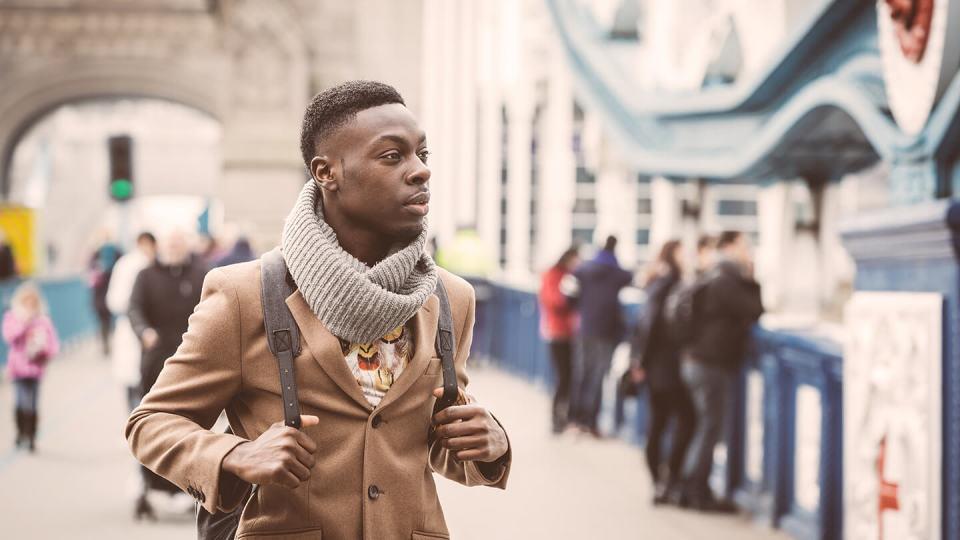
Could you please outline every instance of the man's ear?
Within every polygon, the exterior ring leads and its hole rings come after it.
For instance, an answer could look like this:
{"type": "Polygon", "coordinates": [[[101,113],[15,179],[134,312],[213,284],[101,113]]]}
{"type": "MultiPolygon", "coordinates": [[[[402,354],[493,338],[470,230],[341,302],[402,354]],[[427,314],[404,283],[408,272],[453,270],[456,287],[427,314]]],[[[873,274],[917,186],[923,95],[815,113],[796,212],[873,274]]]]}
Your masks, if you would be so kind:
{"type": "Polygon", "coordinates": [[[311,175],[321,188],[328,191],[334,191],[338,190],[338,182],[334,174],[332,164],[334,163],[325,155],[323,156],[316,156],[311,160],[310,167],[311,175]]]}

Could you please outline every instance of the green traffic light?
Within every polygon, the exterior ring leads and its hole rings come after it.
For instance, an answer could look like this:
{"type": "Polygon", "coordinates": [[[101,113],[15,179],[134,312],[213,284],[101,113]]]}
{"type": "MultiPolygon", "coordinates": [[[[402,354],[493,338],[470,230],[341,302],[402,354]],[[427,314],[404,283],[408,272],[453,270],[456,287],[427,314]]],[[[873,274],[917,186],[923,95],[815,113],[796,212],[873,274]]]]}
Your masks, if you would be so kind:
{"type": "Polygon", "coordinates": [[[131,198],[133,190],[132,182],[127,179],[117,179],[111,182],[110,189],[111,196],[115,199],[120,200],[125,200],[131,198]]]}

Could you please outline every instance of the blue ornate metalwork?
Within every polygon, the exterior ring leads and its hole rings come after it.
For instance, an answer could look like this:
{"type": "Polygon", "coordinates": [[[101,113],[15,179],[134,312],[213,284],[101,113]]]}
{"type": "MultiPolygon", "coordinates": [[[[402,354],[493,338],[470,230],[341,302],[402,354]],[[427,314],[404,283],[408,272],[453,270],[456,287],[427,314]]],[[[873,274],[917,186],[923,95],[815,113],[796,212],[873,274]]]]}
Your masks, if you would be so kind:
{"type": "Polygon", "coordinates": [[[935,108],[926,129],[915,137],[906,136],[896,127],[888,111],[877,42],[876,2],[869,0],[845,0],[830,3],[776,55],[767,69],[751,80],[723,87],[711,87],[686,95],[643,92],[628,78],[627,67],[617,63],[619,42],[611,42],[586,11],[573,0],[546,0],[572,66],[578,98],[600,113],[612,129],[626,159],[642,174],[753,182],[772,177],[792,178],[798,176],[836,179],[881,159],[892,164],[891,180],[897,203],[911,203],[949,194],[960,179],[956,164],[960,143],[960,75],[935,108]],[[817,129],[828,122],[843,128],[830,134],[817,129]]]}
{"type": "MultiPolygon", "coordinates": [[[[764,439],[763,472],[760,484],[750,484],[744,471],[746,452],[746,409],[742,391],[737,393],[739,400],[731,405],[733,410],[726,466],[720,473],[726,479],[727,489],[743,504],[776,525],[803,539],[833,539],[842,537],[842,363],[839,345],[814,336],[757,329],[754,333],[755,346],[747,362],[747,370],[759,370],[764,378],[763,413],[764,439]],[[801,509],[794,501],[794,477],[797,387],[802,384],[818,389],[822,405],[819,478],[820,494],[817,510],[812,514],[801,509]]],[[[487,282],[473,282],[485,299],[477,304],[479,312],[486,322],[475,329],[473,354],[537,385],[549,387],[552,377],[547,348],[539,336],[539,311],[535,294],[487,282]]],[[[640,398],[637,402],[634,422],[626,424],[632,429],[620,434],[629,442],[645,442],[646,401],[640,398]]],[[[628,306],[628,319],[634,319],[641,306],[628,306]]],[[[606,406],[601,414],[614,415],[613,407],[606,406]]],[[[613,424],[608,417],[602,423],[613,424]]]]}

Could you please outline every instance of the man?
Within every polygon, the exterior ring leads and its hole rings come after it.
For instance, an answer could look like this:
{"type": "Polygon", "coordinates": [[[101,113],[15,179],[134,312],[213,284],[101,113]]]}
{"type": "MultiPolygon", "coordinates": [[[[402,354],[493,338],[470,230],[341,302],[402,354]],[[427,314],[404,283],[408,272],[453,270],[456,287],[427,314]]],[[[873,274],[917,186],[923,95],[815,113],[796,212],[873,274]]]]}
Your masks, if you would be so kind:
{"type": "Polygon", "coordinates": [[[134,331],[128,316],[130,300],[136,280],[141,271],[154,264],[156,256],[156,240],[153,234],[144,232],[137,236],[136,249],[120,258],[115,265],[107,292],[106,303],[116,320],[116,325],[113,337],[112,355],[113,373],[118,382],[126,389],[128,412],[133,410],[139,402],[142,395],[140,384],[141,348],[139,338],[134,331]]]}
{"type": "Polygon", "coordinates": [[[602,402],[602,384],[611,364],[615,348],[624,337],[626,329],[619,297],[619,291],[631,283],[633,275],[620,267],[615,254],[617,238],[609,235],[604,246],[592,260],[583,263],[573,272],[579,284],[579,297],[580,327],[578,352],[574,372],[573,399],[571,406],[573,420],[580,428],[598,438],[602,436],[598,428],[597,421],[602,402]]]}
{"type": "Polygon", "coordinates": [[[126,433],[134,454],[149,467],[194,494],[209,512],[234,510],[249,483],[260,486],[244,510],[236,536],[248,539],[271,538],[400,539],[449,537],[431,471],[464,484],[505,487],[511,459],[506,434],[490,413],[475,400],[432,414],[442,380],[441,363],[434,350],[440,304],[433,293],[440,278],[449,294],[455,332],[455,364],[461,391],[467,384],[466,363],[470,348],[475,303],[472,288],[464,281],[438,268],[425,253],[430,174],[425,136],[395,88],[376,82],[352,81],[319,93],[305,111],[300,148],[311,175],[285,225],[281,251],[298,290],[286,300],[304,341],[295,365],[303,427],[300,431],[284,427],[277,363],[267,348],[260,295],[259,261],[211,270],[182,346],[167,362],[156,384],[129,420],[126,433]],[[224,408],[235,435],[210,432],[210,427],[224,408]],[[427,442],[431,424],[437,426],[433,443],[427,442]]]}
{"type": "Polygon", "coordinates": [[[696,276],[699,277],[704,275],[713,268],[716,263],[717,250],[716,246],[717,240],[714,236],[702,235],[697,242],[696,264],[695,269],[696,276]]]}
{"type": "MultiPolygon", "coordinates": [[[[188,327],[188,319],[200,298],[200,293],[206,270],[192,259],[187,235],[177,229],[161,235],[156,261],[137,274],[130,296],[128,316],[132,327],[142,346],[142,352],[139,366],[140,396],[147,394],[156,382],[167,358],[176,352],[188,327]]],[[[145,468],[143,472],[143,490],[135,505],[135,518],[154,518],[153,510],[147,499],[148,490],[158,490],[174,495],[182,495],[176,486],[145,468]]]]}
{"type": "Polygon", "coordinates": [[[734,375],[741,369],[753,325],[763,313],[760,285],[753,279],[752,247],[749,237],[741,232],[729,231],[722,233],[717,242],[718,262],[715,268],[702,277],[704,283],[694,299],[695,321],[693,340],[686,352],[682,367],[682,376],[691,393],[697,415],[697,422],[684,467],[684,485],[680,503],[701,510],[733,510],[732,505],[718,501],[709,488],[708,481],[712,469],[714,448],[721,436],[731,396],[734,375]]]}

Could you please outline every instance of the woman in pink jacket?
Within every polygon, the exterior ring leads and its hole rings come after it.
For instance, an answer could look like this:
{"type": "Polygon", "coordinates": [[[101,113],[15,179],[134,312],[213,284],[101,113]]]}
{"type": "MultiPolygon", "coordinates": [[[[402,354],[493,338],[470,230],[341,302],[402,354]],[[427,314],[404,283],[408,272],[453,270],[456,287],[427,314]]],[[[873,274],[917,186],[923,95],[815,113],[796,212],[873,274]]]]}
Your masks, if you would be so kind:
{"type": "Polygon", "coordinates": [[[37,422],[38,388],[47,362],[60,351],[58,337],[51,321],[45,312],[44,303],[39,290],[34,284],[28,282],[19,286],[13,296],[10,309],[4,315],[2,327],[3,337],[9,348],[7,360],[7,372],[15,387],[15,399],[17,432],[16,447],[26,445],[30,452],[35,451],[35,438],[37,422]]]}

